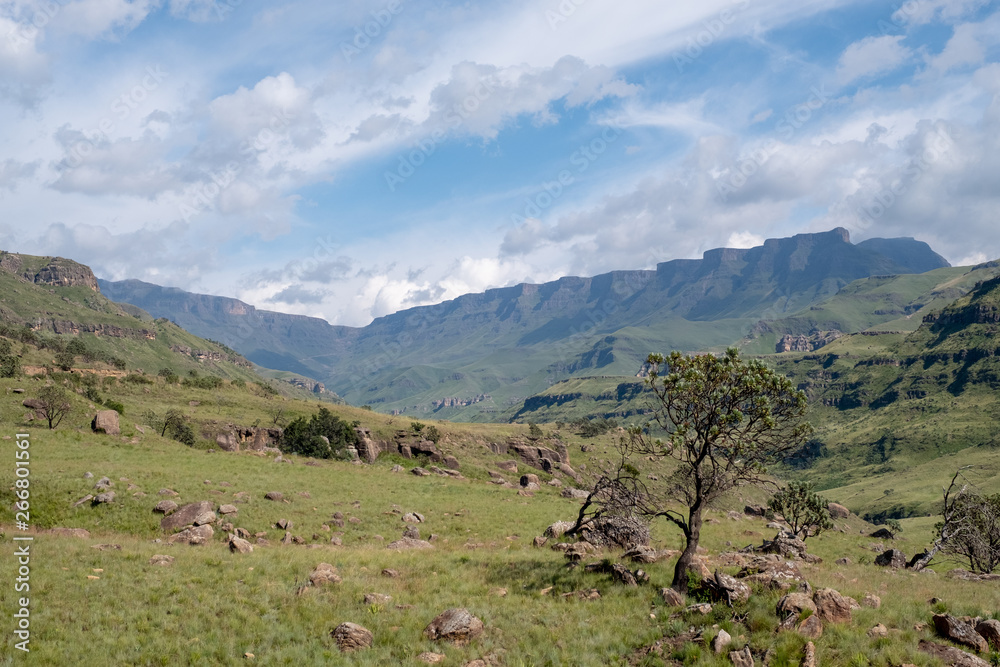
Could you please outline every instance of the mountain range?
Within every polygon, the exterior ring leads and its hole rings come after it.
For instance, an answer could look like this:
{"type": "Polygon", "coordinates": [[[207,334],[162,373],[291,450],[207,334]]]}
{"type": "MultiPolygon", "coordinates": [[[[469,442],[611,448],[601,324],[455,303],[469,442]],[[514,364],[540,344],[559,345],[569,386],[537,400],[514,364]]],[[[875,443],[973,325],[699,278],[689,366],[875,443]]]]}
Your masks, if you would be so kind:
{"type": "MultiPolygon", "coordinates": [[[[511,417],[527,398],[566,378],[593,375],[634,376],[649,352],[674,349],[690,351],[718,348],[738,342],[770,346],[779,335],[802,332],[802,312],[832,297],[854,281],[880,276],[918,274],[950,266],[926,244],[909,238],[871,239],[854,245],[845,229],[769,240],[751,249],[721,248],[705,252],[701,259],[677,259],[658,264],[655,270],[616,271],[592,277],[566,277],[545,284],[522,284],[463,296],[435,305],[409,309],[377,319],[365,327],[334,326],[321,319],[261,310],[235,299],[195,294],[132,280],[116,282],[99,281],[101,291],[113,300],[132,304],[201,336],[219,340],[261,366],[313,377],[355,405],[370,405],[380,411],[471,421],[500,421],[511,417]],[[769,326],[798,315],[795,326],[769,326]]],[[[867,317],[867,326],[894,319],[888,312],[867,317]]]]}

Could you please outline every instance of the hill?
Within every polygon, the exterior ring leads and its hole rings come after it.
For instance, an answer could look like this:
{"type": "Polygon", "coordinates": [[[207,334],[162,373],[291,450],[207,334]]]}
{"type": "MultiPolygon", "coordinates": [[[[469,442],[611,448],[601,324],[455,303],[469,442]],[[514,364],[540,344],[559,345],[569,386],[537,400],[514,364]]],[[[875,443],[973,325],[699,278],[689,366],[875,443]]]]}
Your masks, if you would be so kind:
{"type": "Polygon", "coordinates": [[[699,260],[675,260],[659,264],[655,271],[618,271],[590,278],[568,277],[541,285],[525,284],[467,295],[434,306],[415,308],[379,318],[364,328],[334,327],[320,320],[262,311],[232,299],[191,294],[134,281],[100,284],[106,294],[172,320],[197,334],[223,341],[263,366],[293,371],[319,380],[354,404],[368,404],[381,411],[473,421],[492,421],[509,417],[525,398],[573,375],[633,375],[651,349],[697,350],[724,346],[746,335],[757,322],[790,314],[833,295],[850,282],[875,275],[910,273],[948,264],[925,244],[909,239],[874,240],[852,245],[845,229],[828,232],[769,240],[755,249],[711,249],[699,260]]]}

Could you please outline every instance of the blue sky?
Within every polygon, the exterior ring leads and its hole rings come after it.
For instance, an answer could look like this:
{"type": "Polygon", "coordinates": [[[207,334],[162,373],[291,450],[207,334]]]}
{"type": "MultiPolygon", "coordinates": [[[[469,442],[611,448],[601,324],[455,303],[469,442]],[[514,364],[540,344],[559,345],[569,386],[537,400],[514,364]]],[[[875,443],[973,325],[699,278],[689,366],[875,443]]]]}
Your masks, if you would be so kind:
{"type": "Polygon", "coordinates": [[[911,0],[905,3],[822,0],[707,0],[687,2],[556,0],[475,3],[380,0],[357,2],[216,0],[0,0],[0,249],[78,258],[109,279],[137,278],[200,292],[237,296],[260,307],[324,317],[334,323],[362,325],[383,314],[497,286],[654,265],[721,246],[751,246],[769,237],[847,226],[854,238],[910,236],[925,240],[956,265],[1000,258],[1000,15],[998,3],[981,0],[911,0]]]}

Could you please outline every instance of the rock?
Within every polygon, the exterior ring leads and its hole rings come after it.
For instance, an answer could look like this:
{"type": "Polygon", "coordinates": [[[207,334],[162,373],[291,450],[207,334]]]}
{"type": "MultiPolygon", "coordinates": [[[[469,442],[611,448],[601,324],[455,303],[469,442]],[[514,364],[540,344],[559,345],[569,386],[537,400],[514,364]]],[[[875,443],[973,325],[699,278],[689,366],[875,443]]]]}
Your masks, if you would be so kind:
{"type": "Polygon", "coordinates": [[[823,633],[823,626],[822,622],[818,616],[814,614],[808,617],[798,624],[797,631],[799,634],[808,639],[819,639],[823,633]]]}
{"type": "Polygon", "coordinates": [[[729,657],[734,667],[755,667],[754,659],[748,645],[742,649],[743,650],[730,652],[729,657]]]}
{"type": "Polygon", "coordinates": [[[975,629],[972,625],[947,614],[934,614],[933,620],[936,631],[939,635],[956,643],[968,646],[980,652],[988,649],[988,643],[975,629]]]}
{"type": "Polygon", "coordinates": [[[218,508],[218,513],[222,515],[227,515],[234,514],[238,513],[238,509],[235,505],[229,504],[223,504],[218,508]]]}
{"type": "Polygon", "coordinates": [[[977,633],[981,635],[994,650],[1000,649],[1000,621],[992,619],[979,622],[975,628],[977,633]]]}
{"type": "Polygon", "coordinates": [[[111,503],[115,501],[115,497],[116,495],[114,491],[108,491],[103,493],[98,494],[92,501],[94,505],[111,503]]]}
{"type": "Polygon", "coordinates": [[[417,656],[417,660],[429,664],[438,664],[443,662],[447,657],[443,654],[428,652],[423,652],[417,656]]]}
{"type": "Polygon", "coordinates": [[[658,553],[653,547],[640,545],[625,551],[622,557],[633,562],[648,564],[655,563],[658,559],[658,553]]]}
{"type": "Polygon", "coordinates": [[[759,585],[765,588],[780,590],[789,590],[793,583],[800,583],[806,581],[797,565],[791,561],[777,559],[775,556],[751,556],[736,577],[759,585]]]}
{"type": "Polygon", "coordinates": [[[749,586],[729,575],[724,574],[716,570],[711,579],[706,580],[707,585],[713,591],[713,596],[722,601],[724,601],[731,606],[736,603],[743,603],[749,600],[751,594],[751,590],[749,586]]]}
{"type": "Polygon", "coordinates": [[[732,642],[732,637],[724,629],[720,629],[718,633],[711,643],[711,648],[716,655],[722,654],[732,642]]]}
{"type": "Polygon", "coordinates": [[[397,578],[401,575],[397,570],[393,569],[386,568],[381,571],[381,576],[389,578],[397,578]]]}
{"type": "Polygon", "coordinates": [[[214,504],[208,501],[190,503],[181,507],[161,520],[161,528],[168,532],[174,532],[188,525],[206,525],[215,521],[216,516],[213,510],[214,504]]]}
{"type": "Polygon", "coordinates": [[[76,501],[71,507],[78,507],[90,501],[94,500],[94,495],[89,494],[76,501]]]}
{"type": "Polygon", "coordinates": [[[763,552],[777,554],[785,558],[803,558],[806,554],[806,544],[793,534],[783,531],[777,534],[774,539],[763,548],[763,552]]]}
{"type": "Polygon", "coordinates": [[[512,473],[518,473],[518,466],[516,460],[508,460],[497,463],[496,466],[502,470],[512,473]]]}
{"type": "Polygon", "coordinates": [[[391,472],[396,473],[402,472],[405,470],[401,465],[397,464],[396,464],[391,468],[391,472]]]}
{"type": "Polygon", "coordinates": [[[402,517],[402,521],[408,523],[421,523],[425,521],[424,515],[414,512],[410,512],[412,513],[408,513],[402,517]]]}
{"type": "Polygon", "coordinates": [[[274,491],[265,494],[265,499],[277,502],[281,501],[285,498],[282,493],[274,491]]]}
{"type": "Polygon", "coordinates": [[[751,516],[763,518],[767,514],[767,509],[765,506],[756,504],[750,504],[745,506],[744,510],[744,514],[751,516]]]}
{"type": "Polygon", "coordinates": [[[459,461],[452,455],[446,455],[443,460],[443,464],[448,468],[452,470],[458,470],[460,467],[459,461]]]}
{"type": "Polygon", "coordinates": [[[852,562],[850,558],[846,557],[843,557],[836,560],[835,563],[839,565],[850,565],[852,562]]]}
{"type": "Polygon", "coordinates": [[[685,608],[685,613],[700,613],[698,614],[706,615],[712,612],[713,606],[707,603],[700,603],[691,605],[685,608]]]}
{"type": "Polygon", "coordinates": [[[416,540],[420,540],[421,535],[419,530],[416,526],[410,525],[403,531],[402,537],[416,540]]]}
{"type": "Polygon", "coordinates": [[[572,499],[583,500],[588,499],[590,492],[585,490],[567,487],[560,493],[560,497],[572,499]]]}
{"type": "Polygon", "coordinates": [[[817,667],[817,663],[816,648],[812,641],[808,641],[805,647],[803,659],[801,663],[801,667],[817,667]]]}
{"type": "Polygon", "coordinates": [[[805,611],[810,611],[815,615],[817,608],[816,604],[810,596],[804,593],[791,593],[781,598],[776,607],[776,612],[779,617],[783,619],[790,616],[797,618],[805,611]]]}
{"type": "Polygon", "coordinates": [[[404,537],[404,538],[392,542],[387,545],[386,549],[400,550],[417,549],[430,549],[434,548],[433,545],[426,541],[404,537]]]}
{"type": "Polygon", "coordinates": [[[868,535],[872,538],[883,539],[894,539],[893,535],[887,528],[881,528],[868,535]]]}
{"type": "Polygon", "coordinates": [[[290,530],[293,526],[292,522],[291,522],[286,519],[282,518],[275,522],[275,527],[281,530],[290,530]]]}
{"type": "Polygon", "coordinates": [[[881,606],[881,601],[880,597],[870,593],[866,593],[863,598],[861,602],[862,606],[875,609],[879,609],[881,606]]]}
{"type": "Polygon", "coordinates": [[[543,533],[544,536],[550,538],[558,538],[563,535],[575,525],[575,522],[565,521],[557,521],[546,528],[546,529],[543,533]]]}
{"type": "Polygon", "coordinates": [[[102,433],[113,436],[119,436],[121,432],[118,413],[113,410],[104,410],[98,412],[94,418],[91,425],[92,430],[96,433],[102,433]]]}
{"type": "Polygon", "coordinates": [[[424,635],[432,640],[444,640],[453,642],[457,644],[465,644],[483,633],[484,626],[481,620],[474,616],[466,608],[452,608],[441,613],[425,628],[424,635]]]}
{"type": "Polygon", "coordinates": [[[870,638],[884,638],[888,637],[888,629],[883,624],[879,623],[868,630],[867,635],[870,638]]]}
{"type": "Polygon", "coordinates": [[[705,562],[700,558],[695,557],[691,562],[688,569],[702,580],[706,580],[712,577],[712,573],[705,562]]]}
{"type": "Polygon", "coordinates": [[[890,567],[896,569],[901,569],[906,567],[907,561],[905,554],[901,551],[896,549],[890,549],[885,551],[875,558],[875,564],[882,567],[890,567]]]}
{"type": "Polygon", "coordinates": [[[149,563],[151,565],[163,566],[167,566],[172,565],[175,559],[173,556],[161,554],[156,554],[150,558],[149,563]]]}
{"type": "Polygon", "coordinates": [[[107,476],[100,478],[93,488],[97,490],[106,490],[112,488],[114,484],[107,476]]]}
{"type": "Polygon", "coordinates": [[[683,595],[671,588],[662,588],[660,591],[660,595],[665,605],[672,607],[682,607],[686,604],[683,595]]]}
{"type": "Polygon", "coordinates": [[[530,490],[536,490],[540,489],[540,484],[538,476],[534,474],[526,474],[521,476],[519,484],[523,489],[530,490]]]}
{"type": "Polygon", "coordinates": [[[846,507],[837,503],[830,502],[828,504],[828,508],[831,518],[836,519],[844,519],[849,517],[851,513],[846,507]]]}
{"type": "Polygon", "coordinates": [[[229,547],[231,552],[245,554],[253,553],[253,546],[246,540],[239,537],[232,537],[229,542],[229,547]]]}
{"type": "Polygon", "coordinates": [[[834,623],[847,622],[851,622],[851,600],[833,589],[825,588],[815,592],[813,596],[813,600],[816,606],[817,614],[821,620],[834,623]]]}
{"type": "Polygon", "coordinates": [[[615,581],[629,587],[634,587],[639,585],[634,574],[627,569],[626,567],[619,563],[615,563],[611,565],[610,572],[615,581]]]}
{"type": "Polygon", "coordinates": [[[210,540],[214,534],[214,529],[208,525],[196,526],[198,527],[191,526],[167,538],[167,543],[184,543],[192,545],[201,545],[210,540]]]}
{"type": "Polygon", "coordinates": [[[331,584],[338,584],[342,582],[341,577],[337,574],[336,569],[331,565],[327,563],[319,563],[316,567],[309,575],[309,581],[314,586],[321,586],[331,584]]]}
{"type": "Polygon", "coordinates": [[[532,544],[536,548],[540,548],[544,547],[549,538],[542,536],[536,536],[533,540],[532,544]]]}
{"type": "Polygon", "coordinates": [[[925,640],[920,640],[917,649],[940,660],[951,667],[989,667],[990,663],[982,659],[953,647],[949,647],[925,640]]]}
{"type": "Polygon", "coordinates": [[[368,605],[382,605],[387,604],[392,601],[392,596],[378,593],[369,593],[364,595],[363,600],[363,604],[368,605]]]}
{"type": "Polygon", "coordinates": [[[362,626],[349,622],[345,622],[336,627],[331,634],[341,652],[350,652],[370,648],[373,642],[373,634],[367,629],[362,626]]]}
{"type": "Polygon", "coordinates": [[[421,467],[415,467],[410,471],[413,475],[422,477],[426,476],[430,476],[432,473],[425,469],[421,467]]]}
{"type": "Polygon", "coordinates": [[[94,477],[93,473],[89,472],[85,472],[84,476],[82,476],[86,479],[91,479],[94,477]]]}

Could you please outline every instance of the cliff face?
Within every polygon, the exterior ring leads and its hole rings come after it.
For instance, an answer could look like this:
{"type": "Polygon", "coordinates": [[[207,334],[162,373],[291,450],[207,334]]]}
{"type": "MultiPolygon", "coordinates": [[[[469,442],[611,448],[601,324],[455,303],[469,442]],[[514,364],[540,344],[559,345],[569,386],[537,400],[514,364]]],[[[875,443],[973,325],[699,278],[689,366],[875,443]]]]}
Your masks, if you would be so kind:
{"type": "Polygon", "coordinates": [[[17,276],[30,283],[65,287],[72,286],[82,286],[87,287],[96,292],[100,291],[96,277],[89,267],[67,259],[58,257],[35,257],[0,251],[0,270],[17,276]]]}

